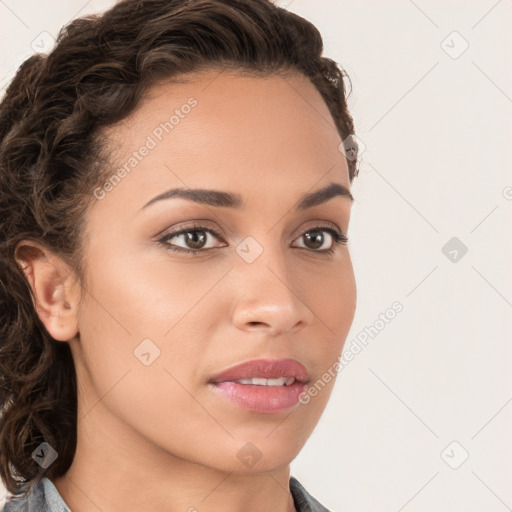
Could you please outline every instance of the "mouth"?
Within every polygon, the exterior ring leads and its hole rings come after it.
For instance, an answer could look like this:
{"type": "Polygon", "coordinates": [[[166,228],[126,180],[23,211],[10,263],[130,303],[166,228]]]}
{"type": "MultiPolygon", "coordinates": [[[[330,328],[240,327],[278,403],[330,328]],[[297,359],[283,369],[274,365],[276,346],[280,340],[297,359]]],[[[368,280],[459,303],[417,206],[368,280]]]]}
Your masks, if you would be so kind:
{"type": "Polygon", "coordinates": [[[280,386],[294,384],[290,379],[302,383],[306,383],[309,378],[307,370],[303,364],[296,360],[291,358],[287,359],[275,360],[267,359],[251,360],[231,367],[210,379],[210,382],[217,383],[229,381],[244,384],[253,385],[280,386]]]}
{"type": "Polygon", "coordinates": [[[241,379],[231,382],[247,385],[270,386],[289,386],[296,382],[296,379],[293,377],[282,377],[270,379],[259,377],[255,377],[251,378],[241,379]]]}
{"type": "Polygon", "coordinates": [[[309,379],[308,373],[304,365],[293,359],[263,360],[250,361],[234,366],[212,378],[208,383],[212,390],[235,406],[255,412],[266,413],[286,412],[298,404],[301,393],[306,390],[309,379]]]}

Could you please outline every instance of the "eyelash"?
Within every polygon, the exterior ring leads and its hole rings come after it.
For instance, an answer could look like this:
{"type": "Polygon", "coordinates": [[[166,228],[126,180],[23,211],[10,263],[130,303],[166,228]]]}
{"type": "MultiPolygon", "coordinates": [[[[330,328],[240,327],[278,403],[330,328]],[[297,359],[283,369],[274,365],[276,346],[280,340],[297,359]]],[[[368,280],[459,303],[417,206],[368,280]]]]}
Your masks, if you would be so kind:
{"type": "MultiPolygon", "coordinates": [[[[196,250],[192,249],[186,249],[168,244],[168,240],[180,235],[192,232],[207,232],[218,238],[221,237],[221,233],[217,232],[216,230],[199,225],[192,225],[170,233],[165,234],[164,236],[157,240],[157,242],[165,246],[165,249],[170,251],[195,255],[200,252],[205,252],[215,248],[200,249],[196,250]]],[[[313,252],[330,255],[334,253],[338,245],[345,245],[349,242],[347,236],[339,233],[331,227],[326,225],[319,225],[302,232],[295,240],[311,232],[318,232],[325,231],[329,232],[333,239],[333,245],[328,249],[319,251],[319,250],[310,249],[313,252]]],[[[302,249],[308,249],[307,247],[298,247],[302,249]]]]}

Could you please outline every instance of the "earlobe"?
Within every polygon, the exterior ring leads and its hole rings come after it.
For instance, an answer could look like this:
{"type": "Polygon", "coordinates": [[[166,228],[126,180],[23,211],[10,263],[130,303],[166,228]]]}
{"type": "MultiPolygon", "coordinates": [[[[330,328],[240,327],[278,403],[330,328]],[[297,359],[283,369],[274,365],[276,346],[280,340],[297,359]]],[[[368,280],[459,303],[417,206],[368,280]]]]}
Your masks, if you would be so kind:
{"type": "Polygon", "coordinates": [[[18,244],[15,254],[15,258],[18,264],[23,271],[32,290],[35,298],[35,310],[41,321],[52,338],[59,341],[68,341],[74,338],[78,332],[78,287],[74,274],[63,260],[42,245],[32,241],[23,241],[18,244]]]}

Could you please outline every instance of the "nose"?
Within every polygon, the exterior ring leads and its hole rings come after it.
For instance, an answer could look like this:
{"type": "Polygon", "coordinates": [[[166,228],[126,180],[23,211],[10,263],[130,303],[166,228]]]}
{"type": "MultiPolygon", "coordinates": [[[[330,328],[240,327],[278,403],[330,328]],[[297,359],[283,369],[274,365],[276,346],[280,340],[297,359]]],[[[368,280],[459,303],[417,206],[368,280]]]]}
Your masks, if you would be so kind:
{"type": "Polygon", "coordinates": [[[311,324],[315,316],[308,303],[308,298],[301,295],[300,290],[294,289],[292,270],[282,258],[271,257],[265,250],[262,255],[255,261],[251,263],[240,261],[232,276],[236,284],[236,300],[233,312],[233,323],[239,329],[247,331],[262,331],[272,337],[294,333],[311,324]]]}

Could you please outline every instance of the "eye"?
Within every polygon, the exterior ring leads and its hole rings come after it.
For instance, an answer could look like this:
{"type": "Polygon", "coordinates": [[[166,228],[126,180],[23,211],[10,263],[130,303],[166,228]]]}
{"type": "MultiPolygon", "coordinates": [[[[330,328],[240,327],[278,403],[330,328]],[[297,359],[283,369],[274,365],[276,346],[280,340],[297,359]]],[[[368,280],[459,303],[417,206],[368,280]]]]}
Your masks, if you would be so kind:
{"type": "Polygon", "coordinates": [[[219,238],[221,234],[211,229],[201,226],[189,226],[174,232],[168,233],[158,240],[158,242],[165,245],[166,249],[178,252],[190,253],[195,254],[199,251],[205,251],[217,247],[223,247],[223,245],[220,246],[212,244],[212,238],[219,238]]]}
{"type": "Polygon", "coordinates": [[[349,239],[343,234],[331,227],[317,226],[301,234],[296,240],[299,240],[304,245],[299,245],[300,248],[310,249],[316,252],[327,253],[329,254],[333,252],[338,244],[346,245],[349,239]]]}

